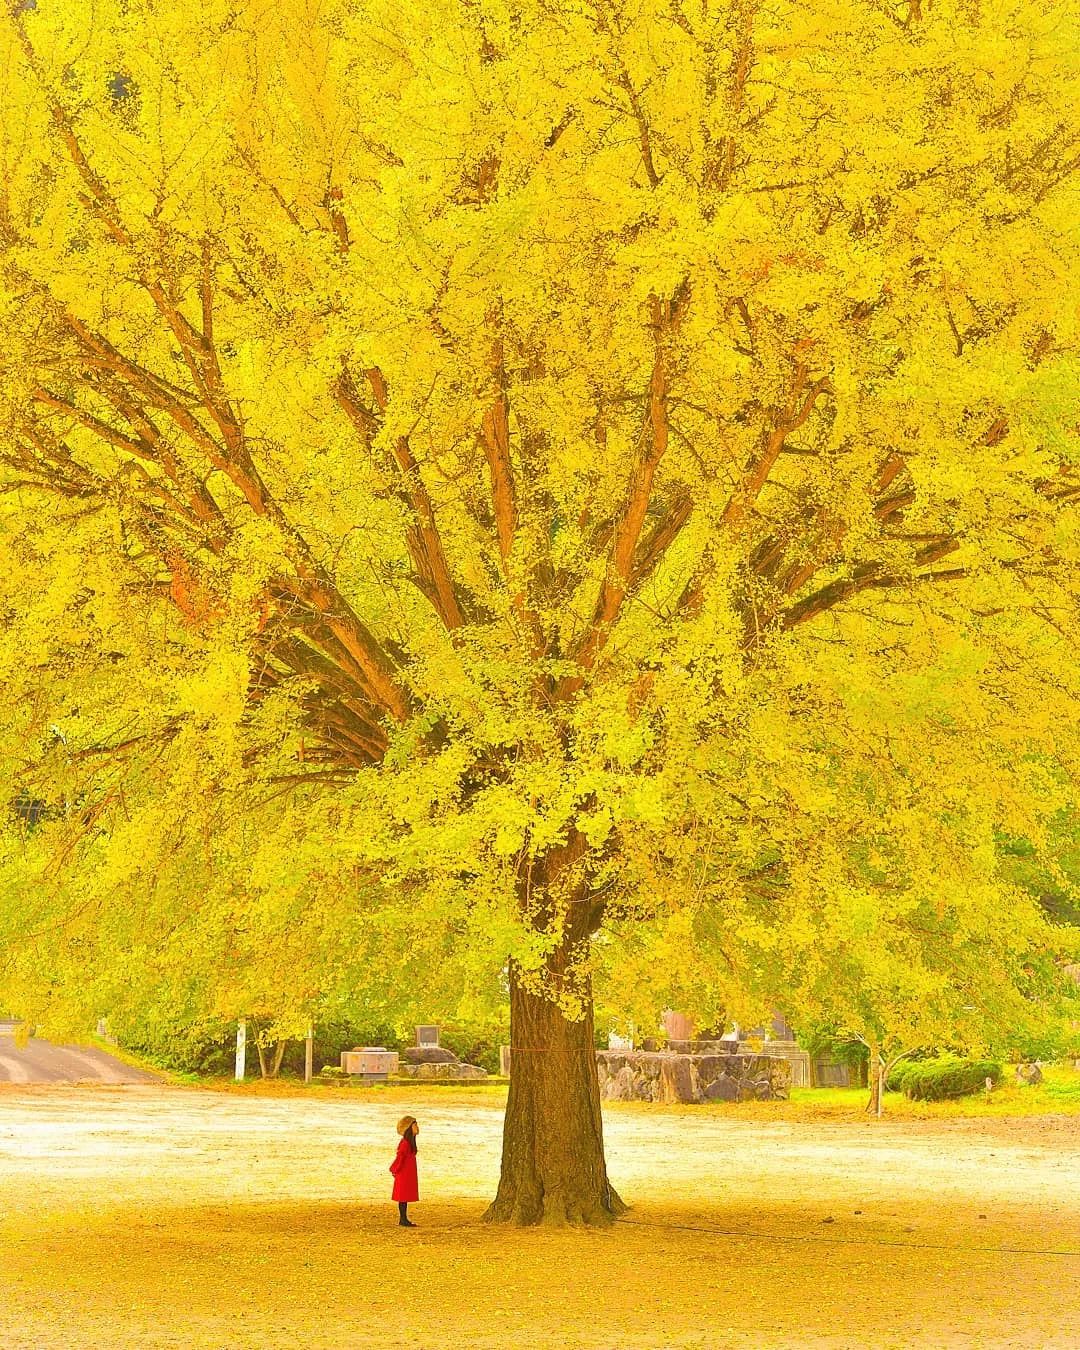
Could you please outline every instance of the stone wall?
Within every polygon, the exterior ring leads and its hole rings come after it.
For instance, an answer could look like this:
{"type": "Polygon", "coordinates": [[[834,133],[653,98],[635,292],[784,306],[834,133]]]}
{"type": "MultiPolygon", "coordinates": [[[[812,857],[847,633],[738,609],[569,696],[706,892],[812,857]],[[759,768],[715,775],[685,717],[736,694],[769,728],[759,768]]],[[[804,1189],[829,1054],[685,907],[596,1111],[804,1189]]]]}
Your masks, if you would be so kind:
{"type": "Polygon", "coordinates": [[[398,1076],[424,1080],[468,1080],[488,1077],[487,1072],[480,1067],[460,1062],[456,1055],[444,1047],[429,1044],[405,1048],[402,1057],[404,1061],[398,1069],[398,1076]]]}
{"type": "Polygon", "coordinates": [[[425,1080],[465,1080],[480,1079],[488,1077],[487,1071],[479,1067],[455,1060],[451,1061],[410,1063],[400,1064],[397,1076],[425,1080]]]}
{"type": "Polygon", "coordinates": [[[809,1087],[812,1081],[811,1056],[793,1040],[770,1039],[761,1046],[758,1053],[771,1057],[785,1059],[789,1066],[791,1086],[809,1087]]]}
{"type": "Polygon", "coordinates": [[[640,1100],[664,1102],[700,1102],[710,1100],[736,1101],[769,1098],[786,1098],[791,1079],[790,1067],[785,1059],[761,1055],[722,1053],[683,1053],[609,1050],[597,1052],[598,1075],[602,1100],[640,1100]]]}

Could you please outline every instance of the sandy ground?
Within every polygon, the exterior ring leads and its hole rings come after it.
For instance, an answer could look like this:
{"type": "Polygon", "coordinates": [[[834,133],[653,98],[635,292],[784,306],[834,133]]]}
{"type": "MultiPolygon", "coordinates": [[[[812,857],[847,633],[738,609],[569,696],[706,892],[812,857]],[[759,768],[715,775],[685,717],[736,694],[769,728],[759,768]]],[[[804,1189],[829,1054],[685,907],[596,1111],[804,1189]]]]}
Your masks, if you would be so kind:
{"type": "Polygon", "coordinates": [[[611,1175],[633,1210],[609,1232],[507,1231],[479,1222],[496,1182],[503,1094],[497,1091],[328,1091],[279,1098],[162,1087],[9,1087],[0,1090],[0,1342],[4,1350],[82,1350],[91,1347],[582,1347],[588,1350],[677,1347],[1080,1347],[1080,1118],[802,1123],[741,1117],[737,1107],[610,1106],[604,1118],[611,1175]],[[389,1198],[395,1120],[407,1109],[421,1117],[420,1192],[416,1231],[399,1230],[389,1198]]]}

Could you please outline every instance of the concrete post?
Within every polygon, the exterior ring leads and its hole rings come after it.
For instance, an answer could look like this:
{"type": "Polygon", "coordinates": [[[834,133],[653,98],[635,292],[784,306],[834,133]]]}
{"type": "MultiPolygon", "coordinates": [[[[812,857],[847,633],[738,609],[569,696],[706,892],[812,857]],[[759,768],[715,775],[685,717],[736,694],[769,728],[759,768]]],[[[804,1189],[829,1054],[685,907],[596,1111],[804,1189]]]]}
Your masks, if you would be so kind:
{"type": "Polygon", "coordinates": [[[246,1019],[239,1019],[237,1026],[235,1063],[235,1079],[239,1082],[244,1081],[246,1065],[246,1019]]]}
{"type": "Polygon", "coordinates": [[[305,1043],[305,1058],[304,1079],[305,1083],[311,1083],[313,1075],[313,1046],[314,1030],[313,1021],[309,1021],[305,1043]]]}

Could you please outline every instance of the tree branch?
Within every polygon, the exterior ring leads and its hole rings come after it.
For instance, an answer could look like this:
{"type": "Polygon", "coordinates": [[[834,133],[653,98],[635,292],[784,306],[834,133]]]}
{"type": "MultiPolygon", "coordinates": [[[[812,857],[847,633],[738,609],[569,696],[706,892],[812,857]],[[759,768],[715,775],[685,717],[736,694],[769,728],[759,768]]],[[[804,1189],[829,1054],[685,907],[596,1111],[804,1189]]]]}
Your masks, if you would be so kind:
{"type": "MultiPolygon", "coordinates": [[[[407,535],[407,543],[411,557],[424,584],[421,589],[428,596],[447,629],[452,631],[462,626],[464,619],[438,528],[432,503],[407,437],[401,436],[395,441],[393,449],[403,499],[410,507],[414,522],[407,535]]],[[[350,373],[346,367],[337,383],[335,393],[338,402],[349,417],[366,448],[372,453],[380,421],[361,401],[350,373]]],[[[372,368],[366,374],[380,417],[385,415],[388,399],[388,387],[380,369],[372,368]]]]}
{"type": "MultiPolygon", "coordinates": [[[[647,408],[639,439],[637,455],[628,485],[625,502],[612,534],[612,558],[589,623],[572,655],[583,673],[565,678],[559,683],[559,695],[566,698],[584,685],[585,671],[590,670],[606,642],[633,582],[638,543],[652,494],[655,473],[666,452],[669,438],[668,410],[670,345],[688,300],[688,289],[684,282],[670,300],[651,299],[651,323],[654,339],[654,355],[647,399],[647,408]]],[[[661,549],[642,574],[647,575],[661,555],[661,549]]],[[[668,544],[678,533],[666,530],[668,544]]]]}
{"type": "Polygon", "coordinates": [[[758,497],[784,447],[787,436],[804,424],[812,412],[820,395],[824,392],[831,392],[832,387],[828,378],[821,378],[808,385],[808,367],[797,356],[794,382],[787,406],[774,421],[772,426],[763,429],[761,450],[745,474],[742,482],[732,495],[722,515],[722,524],[733,527],[738,526],[758,497]]]}
{"type": "Polygon", "coordinates": [[[636,592],[654,571],[691,516],[694,504],[692,496],[686,495],[679,498],[657,523],[650,535],[640,546],[629,579],[629,592],[636,592]]]}
{"type": "MultiPolygon", "coordinates": [[[[780,619],[780,627],[786,631],[819,616],[854,595],[870,589],[901,589],[910,585],[955,580],[969,575],[967,568],[956,568],[910,575],[884,571],[880,563],[865,563],[856,568],[851,576],[833,582],[800,601],[783,613],[780,619]]],[[[942,556],[960,546],[951,539],[948,547],[942,547],[937,556],[942,556]]]]}
{"type": "Polygon", "coordinates": [[[517,512],[516,491],[509,449],[509,401],[507,393],[502,338],[497,336],[494,344],[492,365],[497,384],[497,392],[482,421],[481,438],[489,470],[492,503],[495,517],[499,549],[505,572],[517,530],[517,512]]]}

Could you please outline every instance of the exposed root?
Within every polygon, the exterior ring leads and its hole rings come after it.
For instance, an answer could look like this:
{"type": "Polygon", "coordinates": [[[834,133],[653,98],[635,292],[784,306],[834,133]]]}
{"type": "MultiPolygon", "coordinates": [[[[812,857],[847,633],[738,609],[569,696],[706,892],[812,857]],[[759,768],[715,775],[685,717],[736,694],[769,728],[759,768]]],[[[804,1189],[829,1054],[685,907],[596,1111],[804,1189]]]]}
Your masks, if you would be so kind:
{"type": "Polygon", "coordinates": [[[553,1191],[546,1194],[541,1190],[529,1188],[527,1192],[514,1195],[498,1195],[485,1212],[483,1222],[520,1227],[538,1226],[592,1228],[607,1227],[630,1208],[609,1185],[606,1197],[602,1200],[584,1202],[566,1197],[565,1192],[553,1191]]]}

